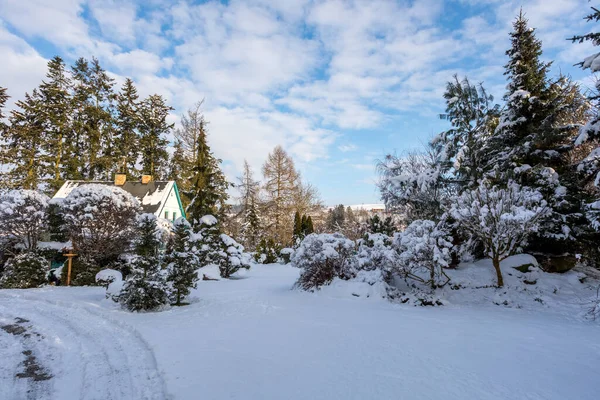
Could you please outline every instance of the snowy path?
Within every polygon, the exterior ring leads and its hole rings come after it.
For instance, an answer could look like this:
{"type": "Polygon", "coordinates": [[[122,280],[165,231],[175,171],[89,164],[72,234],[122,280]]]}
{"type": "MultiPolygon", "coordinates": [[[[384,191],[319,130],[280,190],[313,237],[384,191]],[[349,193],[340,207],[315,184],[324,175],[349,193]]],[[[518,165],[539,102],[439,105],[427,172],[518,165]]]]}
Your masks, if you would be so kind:
{"type": "Polygon", "coordinates": [[[5,346],[11,350],[9,357],[3,358],[0,373],[0,382],[13,382],[13,386],[0,389],[0,398],[20,400],[32,398],[97,400],[120,399],[167,399],[163,381],[158,371],[153,353],[137,332],[122,322],[111,317],[108,312],[85,305],[41,299],[36,296],[0,293],[0,325],[6,326],[24,320],[31,331],[36,333],[35,338],[3,332],[4,343],[12,339],[20,343],[5,346]],[[21,350],[19,355],[15,349],[30,349],[37,361],[51,377],[43,382],[32,382],[33,378],[17,378],[14,373],[25,366],[16,367],[25,355],[21,350]],[[30,342],[35,342],[35,346],[31,346],[30,342]]]}

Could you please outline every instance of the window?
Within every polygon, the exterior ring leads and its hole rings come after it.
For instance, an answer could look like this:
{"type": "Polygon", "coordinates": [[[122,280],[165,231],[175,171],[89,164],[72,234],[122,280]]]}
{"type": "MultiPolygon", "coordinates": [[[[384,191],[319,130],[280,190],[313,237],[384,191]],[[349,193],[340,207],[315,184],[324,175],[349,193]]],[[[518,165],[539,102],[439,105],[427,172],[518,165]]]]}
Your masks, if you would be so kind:
{"type": "Polygon", "coordinates": [[[174,222],[176,219],[176,214],[177,216],[176,212],[173,212],[173,217],[172,218],[174,222]]]}
{"type": "Polygon", "coordinates": [[[164,213],[164,218],[168,220],[169,218],[169,213],[170,212],[166,211],[164,213]]]}

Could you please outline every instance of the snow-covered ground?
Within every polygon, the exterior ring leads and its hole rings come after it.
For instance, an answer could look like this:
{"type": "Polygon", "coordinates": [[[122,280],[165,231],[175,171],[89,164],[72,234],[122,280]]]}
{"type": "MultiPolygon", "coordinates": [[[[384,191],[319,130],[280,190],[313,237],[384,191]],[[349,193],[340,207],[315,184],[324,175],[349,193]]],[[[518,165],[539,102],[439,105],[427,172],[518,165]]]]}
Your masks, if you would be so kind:
{"type": "MultiPolygon", "coordinates": [[[[367,298],[348,295],[338,287],[316,293],[290,291],[299,271],[283,265],[258,265],[233,280],[199,282],[194,304],[157,313],[134,314],[119,310],[115,304],[105,299],[103,288],[74,288],[56,287],[33,290],[0,290],[0,399],[392,399],[531,400],[600,398],[600,323],[579,319],[575,294],[566,292],[582,284],[576,277],[552,275],[558,281],[559,291],[554,295],[572,299],[566,307],[549,307],[561,300],[548,298],[536,308],[518,298],[507,306],[494,304],[497,289],[466,288],[449,292],[447,307],[415,307],[393,304],[374,296],[367,298]],[[485,290],[491,301],[484,301],[480,291],[485,290]],[[30,378],[14,376],[26,372],[30,378]]],[[[484,274],[493,284],[493,272],[481,265],[454,272],[457,280],[470,274],[484,274]]],[[[506,290],[518,283],[508,277],[506,290]]]]}

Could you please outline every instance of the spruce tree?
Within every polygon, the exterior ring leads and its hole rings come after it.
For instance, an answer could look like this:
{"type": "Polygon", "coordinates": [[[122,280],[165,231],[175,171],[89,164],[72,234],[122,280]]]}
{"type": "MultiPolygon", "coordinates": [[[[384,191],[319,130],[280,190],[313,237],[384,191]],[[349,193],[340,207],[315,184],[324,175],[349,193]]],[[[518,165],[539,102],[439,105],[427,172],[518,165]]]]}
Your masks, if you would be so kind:
{"type": "Polygon", "coordinates": [[[314,227],[313,222],[311,216],[308,216],[307,219],[307,225],[304,234],[306,236],[310,234],[314,233],[314,227]]]}
{"type": "Polygon", "coordinates": [[[251,200],[251,202],[246,210],[244,217],[244,221],[241,230],[241,235],[243,239],[244,244],[248,250],[254,250],[258,243],[262,233],[261,228],[261,222],[259,214],[259,209],[256,200],[251,200]]]}
{"type": "Polygon", "coordinates": [[[185,193],[191,201],[185,212],[194,225],[203,215],[214,215],[223,218],[227,209],[226,201],[228,197],[227,190],[230,185],[220,167],[222,161],[216,158],[211,151],[207,141],[207,134],[206,123],[198,108],[189,112],[189,125],[182,124],[187,140],[192,142],[192,149],[188,145],[191,161],[189,188],[185,193]]]}
{"type": "Polygon", "coordinates": [[[175,221],[173,231],[173,235],[166,258],[168,264],[166,281],[171,283],[173,290],[171,294],[171,303],[178,305],[182,305],[182,300],[189,295],[191,289],[197,287],[198,276],[196,271],[199,267],[198,259],[190,247],[190,234],[191,228],[188,222],[184,218],[180,218],[175,221]]]}
{"type": "Polygon", "coordinates": [[[46,75],[47,80],[43,81],[39,88],[41,113],[44,117],[44,134],[43,149],[47,158],[46,163],[48,170],[50,188],[55,191],[61,186],[65,178],[62,170],[65,156],[65,144],[70,140],[72,111],[71,90],[72,83],[64,62],[61,57],[57,56],[48,62],[48,71],[46,75]]]}
{"type": "Polygon", "coordinates": [[[187,166],[187,163],[181,142],[178,140],[176,140],[173,146],[174,150],[173,154],[169,157],[169,163],[167,179],[172,180],[178,182],[178,187],[181,181],[185,170],[187,166]]]}
{"type": "Polygon", "coordinates": [[[170,111],[174,109],[167,105],[161,95],[155,95],[150,96],[141,103],[140,110],[140,136],[139,143],[141,154],[141,161],[143,173],[153,176],[156,179],[161,179],[165,171],[168,158],[168,154],[165,148],[168,142],[165,137],[172,129],[173,124],[167,123],[166,119],[170,111]]]}
{"type": "Polygon", "coordinates": [[[138,239],[134,245],[136,257],[132,260],[132,272],[126,281],[121,292],[118,297],[119,302],[130,311],[142,311],[155,310],[161,307],[169,304],[169,289],[166,280],[160,265],[160,260],[158,254],[158,247],[160,243],[157,229],[156,218],[153,214],[142,214],[138,219],[138,239]]]}
{"type": "Polygon", "coordinates": [[[0,135],[3,135],[6,128],[7,128],[7,124],[5,122],[4,108],[10,96],[8,96],[6,88],[0,87],[0,135]]]}
{"type": "Polygon", "coordinates": [[[139,98],[136,87],[131,79],[127,78],[116,98],[115,134],[114,135],[114,157],[121,169],[121,172],[130,175],[138,173],[136,165],[139,157],[139,134],[138,129],[140,124],[139,105],[139,98]]]}

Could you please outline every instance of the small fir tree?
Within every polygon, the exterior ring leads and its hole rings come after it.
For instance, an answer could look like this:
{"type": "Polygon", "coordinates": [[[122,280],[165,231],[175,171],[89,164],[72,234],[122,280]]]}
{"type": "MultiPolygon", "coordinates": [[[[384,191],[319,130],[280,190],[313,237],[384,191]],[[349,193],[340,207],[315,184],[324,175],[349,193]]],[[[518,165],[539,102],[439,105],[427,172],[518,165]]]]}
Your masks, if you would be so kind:
{"type": "Polygon", "coordinates": [[[171,302],[176,305],[182,305],[182,300],[189,295],[191,289],[197,288],[198,275],[196,271],[198,268],[198,260],[195,254],[191,251],[190,244],[190,225],[184,218],[180,218],[175,221],[173,229],[173,233],[166,258],[168,263],[166,280],[172,285],[171,302]]]}
{"type": "Polygon", "coordinates": [[[47,276],[50,269],[49,263],[46,259],[34,252],[28,251],[18,255],[13,258],[8,260],[0,277],[0,288],[34,288],[39,287],[47,283],[47,276]]]}

